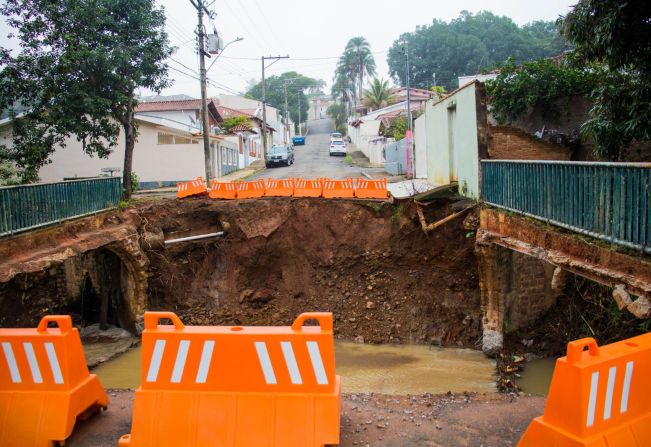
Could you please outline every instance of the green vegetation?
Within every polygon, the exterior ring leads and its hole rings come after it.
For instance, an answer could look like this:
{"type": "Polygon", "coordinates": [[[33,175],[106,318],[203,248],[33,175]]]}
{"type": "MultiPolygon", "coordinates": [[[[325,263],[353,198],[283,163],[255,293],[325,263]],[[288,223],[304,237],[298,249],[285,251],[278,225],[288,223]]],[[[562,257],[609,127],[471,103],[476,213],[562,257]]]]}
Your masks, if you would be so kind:
{"type": "Polygon", "coordinates": [[[348,114],[352,114],[354,105],[357,101],[358,93],[361,100],[362,96],[363,84],[365,76],[374,76],[376,65],[368,41],[363,37],[359,36],[350,39],[338,61],[335,72],[333,85],[331,91],[332,97],[341,104],[345,105],[348,114]]]}
{"type": "MultiPolygon", "coordinates": [[[[346,106],[342,104],[335,103],[328,107],[326,111],[327,115],[334,119],[335,127],[339,132],[342,127],[346,129],[347,115],[346,106]]],[[[340,133],[346,134],[346,130],[340,133]]]]}
{"type": "Polygon", "coordinates": [[[347,154],[344,159],[343,161],[348,164],[352,164],[353,163],[353,159],[351,155],[349,154],[347,154]]]}
{"type": "MultiPolygon", "coordinates": [[[[299,123],[299,103],[300,105],[300,114],[301,122],[306,122],[309,108],[309,103],[306,93],[317,91],[325,86],[325,81],[318,79],[314,79],[300,74],[294,71],[284,73],[279,76],[272,76],[266,79],[266,102],[284,113],[285,107],[285,84],[287,84],[287,100],[289,112],[292,121],[297,124],[299,123]]],[[[252,99],[262,100],[262,84],[259,82],[251,87],[247,92],[245,96],[252,99]]]]}
{"type": "Polygon", "coordinates": [[[363,104],[374,109],[382,108],[395,102],[395,98],[391,95],[391,88],[389,85],[389,81],[375,77],[372,82],[370,88],[363,90],[363,104]]]}
{"type": "Polygon", "coordinates": [[[131,175],[131,191],[134,192],[138,190],[139,188],[139,176],[134,172],[132,172],[131,175]]]}
{"type": "Polygon", "coordinates": [[[19,173],[15,166],[11,163],[7,162],[0,162],[0,186],[4,186],[15,185],[20,184],[20,180],[19,173]]]}
{"type": "Polygon", "coordinates": [[[165,16],[163,9],[155,5],[155,0],[98,0],[91,2],[64,0],[53,3],[47,0],[6,0],[0,9],[20,42],[21,50],[15,53],[0,48],[0,109],[8,109],[10,118],[14,119],[12,147],[1,150],[2,161],[15,163],[24,182],[33,180],[41,166],[45,165],[56,146],[64,146],[67,137],[75,137],[81,142],[85,152],[102,157],[108,156],[116,145],[121,125],[125,139],[124,180],[124,198],[130,198],[132,157],[137,131],[134,113],[137,102],[135,93],[140,87],[159,92],[169,84],[165,60],[172,52],[164,30],[165,16]],[[24,110],[22,118],[17,119],[18,110],[24,110]]]}
{"type": "Polygon", "coordinates": [[[248,122],[248,118],[247,118],[243,116],[238,116],[236,117],[228,118],[223,121],[222,127],[225,132],[228,133],[232,130],[231,129],[242,124],[246,124],[248,128],[248,122]]]}
{"type": "Polygon", "coordinates": [[[570,101],[572,96],[585,96],[589,94],[595,82],[595,73],[569,66],[565,63],[558,63],[553,60],[546,59],[518,64],[510,57],[504,64],[499,66],[499,76],[494,80],[486,83],[493,116],[502,124],[514,121],[531,107],[540,108],[544,116],[557,118],[559,114],[559,100],[570,101]]]}
{"type": "Polygon", "coordinates": [[[620,159],[625,155],[622,150],[634,140],[651,141],[651,11],[646,0],[639,0],[623,2],[613,0],[580,0],[572,11],[560,22],[562,34],[576,47],[572,53],[572,60],[576,66],[590,70],[600,70],[600,76],[591,93],[591,99],[595,102],[588,119],[581,130],[594,138],[600,155],[612,159],[620,159]]]}
{"type": "Polygon", "coordinates": [[[393,44],[388,53],[389,74],[404,87],[405,83],[404,41],[408,43],[411,67],[411,83],[413,87],[428,88],[434,84],[433,74],[436,74],[436,83],[450,90],[458,86],[457,76],[476,74],[512,57],[518,62],[537,59],[561,54],[567,47],[553,22],[538,21],[519,27],[508,17],[500,17],[486,11],[475,14],[463,10],[458,18],[448,23],[435,19],[430,25],[420,26],[413,32],[402,34],[393,44]]]}
{"type": "Polygon", "coordinates": [[[581,128],[582,134],[596,143],[597,155],[605,159],[620,160],[625,157],[625,149],[633,140],[651,141],[651,35],[650,16],[647,5],[644,1],[626,2],[582,0],[567,17],[559,21],[562,32],[576,48],[561,62],[549,60],[540,60],[517,65],[512,58],[501,66],[498,78],[486,84],[493,113],[500,123],[508,123],[515,120],[531,107],[540,108],[544,114],[553,117],[559,113],[559,107],[576,95],[588,97],[594,102],[588,118],[581,128]]]}

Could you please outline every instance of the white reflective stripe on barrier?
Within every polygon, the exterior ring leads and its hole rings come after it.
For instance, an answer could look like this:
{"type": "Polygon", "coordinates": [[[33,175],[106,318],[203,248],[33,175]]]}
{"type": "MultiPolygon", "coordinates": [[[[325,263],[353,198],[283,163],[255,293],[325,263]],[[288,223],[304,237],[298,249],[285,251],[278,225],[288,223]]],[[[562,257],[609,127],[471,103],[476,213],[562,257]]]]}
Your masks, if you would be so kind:
{"type": "MultiPolygon", "coordinates": [[[[43,384],[43,379],[42,372],[37,359],[32,342],[23,342],[23,349],[29,365],[30,371],[34,384],[43,384]]],[[[53,343],[45,341],[44,345],[55,384],[63,384],[64,381],[56,351],[53,343]]],[[[9,369],[10,375],[13,383],[22,383],[22,377],[19,370],[13,348],[10,342],[3,342],[2,345],[9,369]]]]}
{"type": "Polygon", "coordinates": [[[43,383],[41,372],[35,354],[32,343],[28,342],[24,342],[23,345],[25,353],[27,357],[31,372],[34,383],[38,384],[43,383]]]}
{"type": "Polygon", "coordinates": [[[209,372],[213,352],[215,343],[213,340],[208,340],[204,342],[200,363],[195,383],[205,383],[209,372]]]}
{"type": "Polygon", "coordinates": [[[313,368],[317,381],[318,385],[327,385],[328,383],[327,375],[326,375],[319,348],[318,343],[314,341],[309,341],[307,345],[313,368]]]}
{"type": "Polygon", "coordinates": [[[45,344],[46,353],[50,363],[51,370],[53,374],[55,383],[58,384],[62,384],[64,383],[59,363],[58,359],[53,343],[47,341],[45,344]]]}
{"type": "MultiPolygon", "coordinates": [[[[309,340],[306,344],[310,358],[313,371],[318,385],[326,385],[329,383],[320,352],[318,342],[309,340]]],[[[289,372],[291,381],[293,385],[302,385],[303,382],[299,367],[296,360],[291,342],[281,342],[281,347],[288,372],[289,372]]],[[[267,347],[265,342],[255,342],[256,349],[261,368],[267,384],[277,384],[274,368],[268,353],[267,347]]]]}
{"type": "Polygon", "coordinates": [[[177,354],[173,370],[171,379],[171,383],[180,383],[182,379],[184,369],[187,358],[188,351],[190,346],[190,341],[186,340],[181,340],[177,354]]]}
{"type": "Polygon", "coordinates": [[[292,342],[281,342],[281,346],[285,360],[290,376],[292,384],[302,384],[302,378],[296,360],[291,343],[292,342]]]}
{"type": "Polygon", "coordinates": [[[11,344],[8,342],[3,342],[2,344],[6,359],[8,364],[11,377],[13,383],[21,383],[21,378],[20,373],[18,369],[13,350],[11,344]]]}
{"type": "Polygon", "coordinates": [[[273,366],[270,359],[265,342],[255,342],[255,346],[260,364],[267,384],[277,384],[276,378],[274,373],[273,366]]]}
{"type": "Polygon", "coordinates": [[[152,357],[149,367],[148,372],[146,379],[147,382],[156,382],[158,375],[162,358],[165,348],[166,340],[158,339],[160,340],[156,340],[152,357]]]}
{"type": "MultiPolygon", "coordinates": [[[[594,425],[597,400],[599,389],[599,379],[600,375],[599,371],[594,371],[591,376],[590,392],[587,412],[586,427],[590,427],[594,425]]],[[[615,388],[615,383],[617,375],[617,367],[613,366],[608,369],[608,375],[604,405],[603,420],[609,420],[612,415],[612,410],[613,396],[615,388]]],[[[633,361],[627,362],[620,404],[620,414],[626,413],[628,407],[628,401],[634,363],[633,361]]]]}

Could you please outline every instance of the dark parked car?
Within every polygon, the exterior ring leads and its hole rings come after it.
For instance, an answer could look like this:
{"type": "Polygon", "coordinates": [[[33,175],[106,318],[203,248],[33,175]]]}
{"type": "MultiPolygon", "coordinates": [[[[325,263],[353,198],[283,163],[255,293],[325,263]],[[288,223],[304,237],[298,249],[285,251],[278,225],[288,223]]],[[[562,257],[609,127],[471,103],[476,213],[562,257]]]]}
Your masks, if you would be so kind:
{"type": "Polygon", "coordinates": [[[294,153],[292,149],[289,145],[277,145],[272,147],[266,155],[265,164],[268,168],[275,165],[284,164],[288,166],[292,165],[294,161],[294,153]]]}

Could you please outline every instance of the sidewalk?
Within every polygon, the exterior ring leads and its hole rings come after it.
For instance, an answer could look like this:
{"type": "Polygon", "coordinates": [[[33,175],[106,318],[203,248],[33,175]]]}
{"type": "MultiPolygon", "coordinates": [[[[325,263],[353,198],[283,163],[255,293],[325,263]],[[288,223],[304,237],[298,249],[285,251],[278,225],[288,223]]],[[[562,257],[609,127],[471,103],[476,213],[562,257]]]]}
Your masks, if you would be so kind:
{"type": "MultiPolygon", "coordinates": [[[[216,179],[221,182],[228,182],[236,180],[244,180],[251,176],[252,176],[265,169],[264,160],[257,160],[247,167],[230,173],[216,179]]],[[[135,196],[142,195],[176,193],[177,189],[174,185],[174,187],[165,187],[152,189],[138,190],[133,193],[135,196]]]]}

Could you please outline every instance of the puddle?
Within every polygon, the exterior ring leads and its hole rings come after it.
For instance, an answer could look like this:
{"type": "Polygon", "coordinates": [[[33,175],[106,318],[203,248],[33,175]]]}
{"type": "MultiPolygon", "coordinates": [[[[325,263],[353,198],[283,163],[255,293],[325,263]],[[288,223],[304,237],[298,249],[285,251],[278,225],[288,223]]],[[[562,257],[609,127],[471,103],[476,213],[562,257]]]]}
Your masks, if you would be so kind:
{"type": "Polygon", "coordinates": [[[516,381],[522,391],[529,394],[546,396],[548,392],[552,377],[556,361],[556,358],[544,358],[530,361],[524,364],[523,370],[519,373],[521,377],[516,381]]]}
{"type": "MultiPolygon", "coordinates": [[[[487,358],[481,352],[467,349],[441,348],[418,345],[363,345],[350,342],[335,342],[337,372],[342,378],[344,392],[371,392],[389,394],[419,394],[428,392],[436,394],[448,392],[495,392],[495,362],[487,358]]],[[[93,370],[99,377],[103,386],[107,388],[138,388],[140,381],[141,359],[141,348],[137,347],[93,370]]]]}

